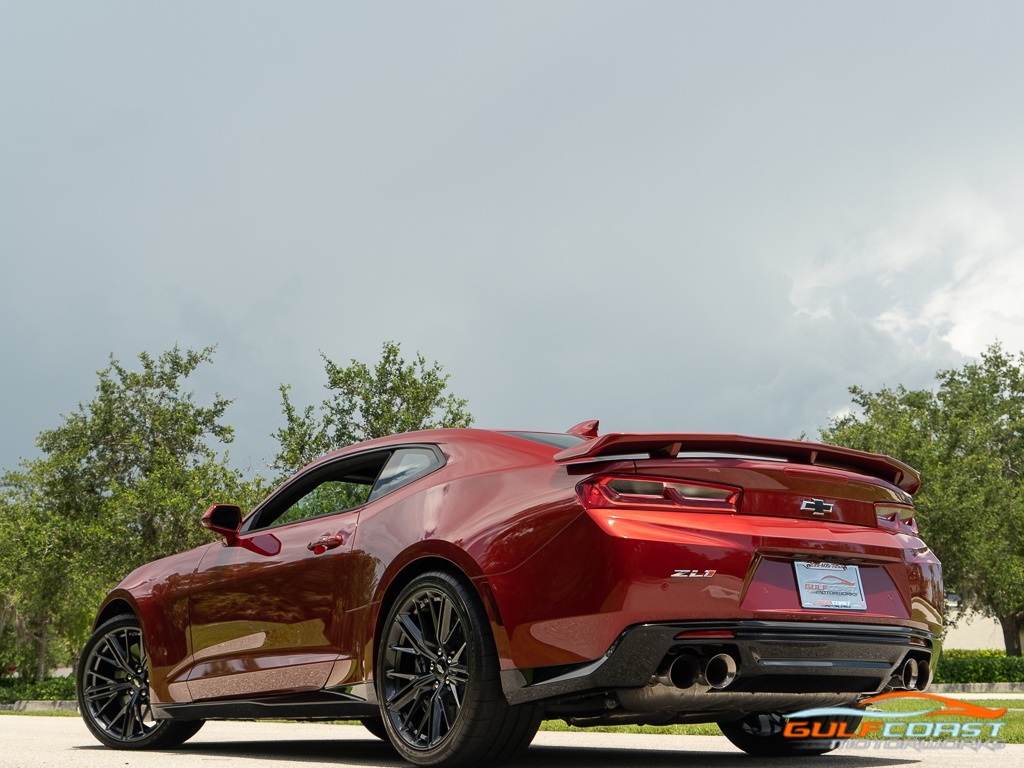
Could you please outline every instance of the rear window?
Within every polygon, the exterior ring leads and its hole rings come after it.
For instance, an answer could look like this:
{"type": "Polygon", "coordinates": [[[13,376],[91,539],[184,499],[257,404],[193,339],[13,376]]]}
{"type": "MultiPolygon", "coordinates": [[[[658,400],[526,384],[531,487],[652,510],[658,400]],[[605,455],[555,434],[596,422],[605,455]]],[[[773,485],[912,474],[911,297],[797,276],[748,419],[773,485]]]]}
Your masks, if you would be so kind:
{"type": "Polygon", "coordinates": [[[504,432],[504,434],[563,449],[571,448],[583,442],[587,439],[574,435],[555,433],[533,432],[504,432]]]}
{"type": "Polygon", "coordinates": [[[368,501],[373,501],[433,471],[442,465],[437,451],[428,447],[410,447],[397,449],[390,459],[377,479],[368,501]]]}

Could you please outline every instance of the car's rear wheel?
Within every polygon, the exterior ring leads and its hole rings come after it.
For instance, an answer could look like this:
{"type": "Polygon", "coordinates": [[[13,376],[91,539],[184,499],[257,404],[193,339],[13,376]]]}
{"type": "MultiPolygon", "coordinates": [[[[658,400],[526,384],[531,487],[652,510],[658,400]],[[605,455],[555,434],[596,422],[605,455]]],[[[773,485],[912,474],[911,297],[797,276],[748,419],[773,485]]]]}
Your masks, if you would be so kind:
{"type": "Polygon", "coordinates": [[[180,745],[199,730],[204,721],[155,720],[150,700],[149,665],[142,630],[136,617],[126,613],[105,622],[91,636],[83,649],[76,676],[79,710],[88,728],[99,741],[108,747],[132,750],[170,748],[180,745]]]}
{"type": "Polygon", "coordinates": [[[536,705],[509,706],[500,684],[497,656],[487,616],[473,587],[464,580],[446,572],[436,571],[420,575],[404,588],[393,603],[382,628],[377,657],[376,683],[384,724],[391,742],[404,758],[415,764],[425,766],[496,765],[526,750],[538,728],[543,711],[536,705]]]}
{"type": "Polygon", "coordinates": [[[844,741],[843,734],[852,735],[859,726],[862,718],[853,716],[839,716],[807,718],[807,733],[832,735],[826,738],[785,736],[786,719],[780,713],[754,713],[739,720],[718,722],[718,726],[731,743],[748,754],[763,757],[788,757],[820,755],[837,749],[844,741]]]}

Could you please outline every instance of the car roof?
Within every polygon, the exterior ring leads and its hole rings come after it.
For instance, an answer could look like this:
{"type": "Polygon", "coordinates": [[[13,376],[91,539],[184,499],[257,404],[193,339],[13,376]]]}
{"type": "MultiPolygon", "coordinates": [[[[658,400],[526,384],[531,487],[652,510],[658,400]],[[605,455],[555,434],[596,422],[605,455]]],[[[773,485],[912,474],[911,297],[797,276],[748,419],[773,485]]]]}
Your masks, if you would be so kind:
{"type": "Polygon", "coordinates": [[[414,431],[376,438],[350,445],[329,453],[311,463],[301,471],[347,456],[371,450],[418,444],[443,444],[473,442],[483,442],[529,452],[545,457],[552,456],[561,449],[557,447],[510,434],[510,432],[526,432],[538,434],[566,434],[533,430],[497,430],[474,428],[439,428],[414,431]]]}

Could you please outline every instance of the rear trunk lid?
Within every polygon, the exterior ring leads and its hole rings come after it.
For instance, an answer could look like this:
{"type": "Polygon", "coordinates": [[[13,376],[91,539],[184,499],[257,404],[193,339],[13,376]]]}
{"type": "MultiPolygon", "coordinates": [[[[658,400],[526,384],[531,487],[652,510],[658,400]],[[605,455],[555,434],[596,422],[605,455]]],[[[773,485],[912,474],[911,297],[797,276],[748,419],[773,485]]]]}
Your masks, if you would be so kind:
{"type": "Polygon", "coordinates": [[[912,517],[912,494],[921,485],[918,473],[907,465],[890,457],[815,443],[729,435],[679,434],[611,434],[601,436],[556,454],[555,461],[579,463],[630,457],[638,475],[667,480],[687,480],[710,485],[741,489],[734,509],[739,514],[792,518],[870,526],[903,509],[909,510],[897,516],[912,517]]]}

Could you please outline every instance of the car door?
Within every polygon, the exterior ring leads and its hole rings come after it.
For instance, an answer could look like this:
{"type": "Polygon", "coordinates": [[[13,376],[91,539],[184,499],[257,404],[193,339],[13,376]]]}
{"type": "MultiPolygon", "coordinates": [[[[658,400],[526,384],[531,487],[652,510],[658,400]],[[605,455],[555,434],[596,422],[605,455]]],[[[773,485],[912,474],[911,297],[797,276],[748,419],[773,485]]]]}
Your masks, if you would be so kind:
{"type": "Polygon", "coordinates": [[[212,547],[202,559],[190,589],[189,614],[193,665],[186,682],[193,701],[230,697],[236,698],[323,688],[336,660],[348,653],[342,621],[346,610],[340,593],[352,565],[352,545],[359,515],[392,452],[387,449],[349,457],[317,467],[292,479],[278,490],[247,519],[234,546],[212,547]]]}

